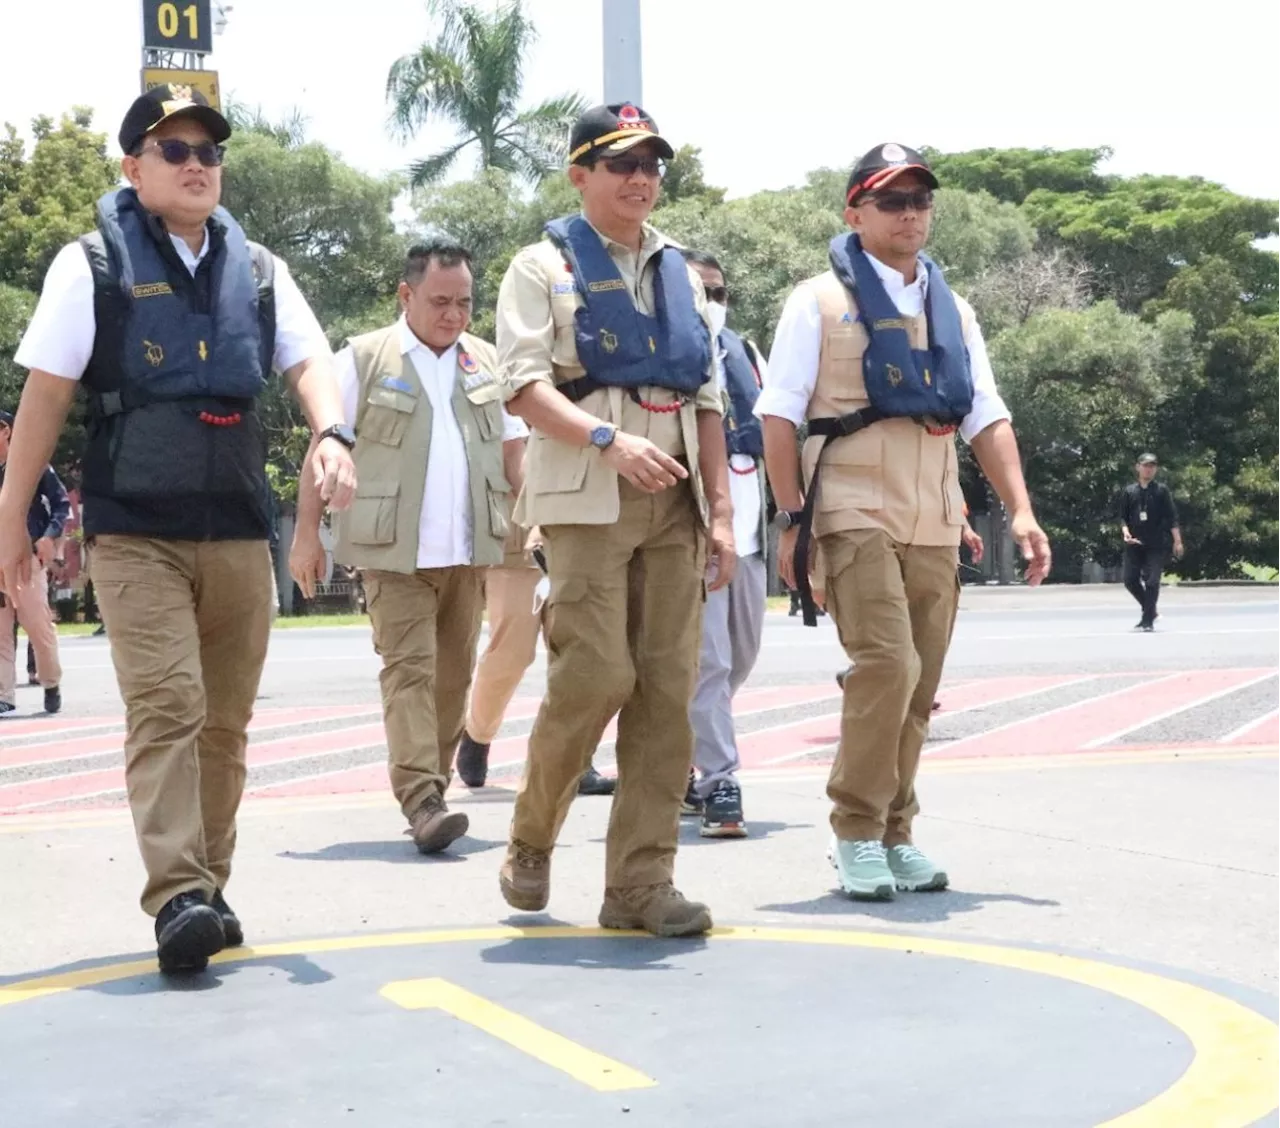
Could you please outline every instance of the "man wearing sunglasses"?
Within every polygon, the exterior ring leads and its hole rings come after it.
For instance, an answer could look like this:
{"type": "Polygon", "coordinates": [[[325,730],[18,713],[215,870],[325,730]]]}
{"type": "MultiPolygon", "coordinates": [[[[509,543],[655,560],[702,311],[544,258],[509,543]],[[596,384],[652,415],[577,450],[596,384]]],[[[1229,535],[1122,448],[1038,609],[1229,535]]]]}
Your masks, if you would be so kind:
{"type": "Polygon", "coordinates": [[[349,504],[355,477],[327,340],[282,262],[248,240],[220,203],[222,146],[231,133],[228,122],[189,87],[160,86],[135,99],[118,132],[127,187],[107,193],[97,204],[97,229],[58,253],[15,360],[28,369],[0,502],[0,587],[25,583],[31,566],[24,529],[27,505],[79,385],[85,389],[88,421],[82,480],[84,533],[93,550],[94,583],[127,713],[124,774],[146,877],[141,906],[153,917],[162,971],[199,970],[217,950],[243,942],[242,927],[222,895],[230,876],[236,816],[246,773],[246,733],[266,655],[272,605],[264,434],[255,406],[273,368],[282,371],[320,441],[316,473],[323,496],[337,509],[349,504]]]}
{"type": "Polygon", "coordinates": [[[681,814],[701,817],[700,837],[739,838],[747,836],[738,772],[740,763],[733,723],[732,699],[748,678],[759,656],[766,605],[767,578],[764,551],[767,541],[761,422],[753,414],[766,366],[754,344],[726,327],[729,295],[722,266],[713,255],[688,249],[683,254],[702,280],[716,349],[723,404],[725,441],[728,452],[737,567],[732,583],[708,595],[703,610],[698,678],[690,713],[694,736],[694,761],[681,814]]]}
{"type": "Polygon", "coordinates": [[[713,592],[732,581],[736,562],[720,396],[713,374],[712,334],[701,280],[671,242],[647,224],[672,148],[648,115],[632,104],[613,104],[588,110],[571,129],[569,178],[582,197],[582,212],[547,224],[548,240],[518,252],[503,281],[497,305],[497,347],[511,412],[524,418],[533,431],[515,520],[542,530],[550,582],[547,691],[530,740],[500,884],[509,905],[539,912],[549,899],[551,854],[578,783],[609,720],[617,714],[618,779],[606,844],[606,888],[599,921],[606,928],[642,928],[661,936],[696,935],[712,926],[707,906],[685,900],[672,884],[679,818],[693,746],[688,707],[694,688],[704,581],[713,592]]]}
{"type": "Polygon", "coordinates": [[[1036,522],[1022,476],[1017,444],[971,308],[949,290],[940,270],[921,252],[929,234],[936,177],[919,153],[891,142],[865,153],[848,179],[844,217],[852,233],[835,237],[830,246],[831,270],[798,286],[783,308],[757,413],[764,421],[766,467],[778,506],[780,573],[804,598],[806,624],[814,625],[809,576],[812,532],[821,544],[826,604],[852,667],[844,679],[840,746],[828,782],[834,837],[829,854],[845,893],[860,899],[889,899],[900,891],[945,889],[948,874],[912,844],[912,821],[918,810],[914,780],[959,601],[958,548],[966,522],[954,438],[957,428],[1011,514],[1012,533],[1025,555],[1027,584],[1039,584],[1051,567],[1048,541],[1036,522]],[[795,427],[808,422],[802,480],[795,427]]]}

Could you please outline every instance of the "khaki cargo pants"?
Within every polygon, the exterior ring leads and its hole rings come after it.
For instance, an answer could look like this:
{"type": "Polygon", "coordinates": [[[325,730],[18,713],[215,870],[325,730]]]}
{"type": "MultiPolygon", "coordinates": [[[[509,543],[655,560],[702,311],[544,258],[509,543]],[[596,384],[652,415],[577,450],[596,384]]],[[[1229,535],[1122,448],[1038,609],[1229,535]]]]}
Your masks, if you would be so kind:
{"type": "Polygon", "coordinates": [[[703,601],[706,537],[687,481],[651,496],[621,480],[621,513],[616,525],[543,525],[551,587],[547,633],[548,665],[547,690],[529,740],[528,755],[515,806],[511,836],[539,849],[552,850],[577,788],[608,722],[618,714],[616,752],[618,779],[607,835],[606,883],[609,888],[643,887],[672,881],[680,809],[692,758],[693,736],[688,713],[697,673],[703,601]]]}
{"type": "Polygon", "coordinates": [[[450,782],[454,754],[462,733],[464,713],[481,624],[483,567],[458,566],[421,569],[409,574],[377,570],[362,570],[367,607],[373,630],[374,648],[383,660],[380,681],[389,758],[388,769],[393,792],[408,820],[431,794],[443,795],[450,782]]]}
{"type": "Polygon", "coordinates": [[[0,701],[14,705],[16,680],[14,634],[14,618],[22,626],[31,642],[36,658],[37,680],[44,689],[60,685],[61,674],[56,627],[48,599],[48,575],[38,559],[33,556],[31,562],[31,579],[27,585],[15,591],[3,594],[4,607],[0,607],[0,701]]]}
{"type": "Polygon", "coordinates": [[[484,580],[484,599],[490,633],[488,643],[476,666],[465,722],[466,733],[477,743],[488,744],[496,737],[512,697],[536,656],[537,638],[545,619],[545,608],[537,613],[533,609],[535,590],[542,577],[540,568],[496,566],[486,569],[484,580]]]}
{"type": "Polygon", "coordinates": [[[881,530],[868,529],[829,534],[821,538],[821,554],[826,565],[826,604],[854,670],[845,681],[839,750],[827,784],[832,805],[831,826],[841,840],[878,840],[889,846],[910,843],[912,822],[919,809],[914,783],[954,623],[959,594],[957,547],[900,545],[881,530]]]}
{"type": "Polygon", "coordinates": [[[130,536],[98,535],[93,546],[93,579],[126,712],[125,775],[130,806],[147,879],[142,898],[143,910],[154,916],[176,894],[196,888],[208,894],[227,885],[236,837],[236,816],[246,777],[246,736],[266,656],[270,630],[272,579],[267,541],[170,541],[130,536]]]}

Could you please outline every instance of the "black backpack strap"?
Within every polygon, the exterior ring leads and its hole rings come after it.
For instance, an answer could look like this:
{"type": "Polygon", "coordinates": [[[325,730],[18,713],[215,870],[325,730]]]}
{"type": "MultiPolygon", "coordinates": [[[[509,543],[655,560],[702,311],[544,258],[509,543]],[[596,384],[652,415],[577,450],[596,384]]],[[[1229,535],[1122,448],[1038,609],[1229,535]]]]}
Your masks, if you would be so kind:
{"type": "Polygon", "coordinates": [[[812,523],[818,495],[823,454],[836,439],[852,435],[887,417],[872,406],[842,416],[817,418],[808,422],[808,435],[823,437],[824,441],[814,465],[814,469],[804,501],[793,560],[796,587],[800,597],[804,626],[817,626],[817,609],[813,599],[808,566],[812,536],[812,523]]]}

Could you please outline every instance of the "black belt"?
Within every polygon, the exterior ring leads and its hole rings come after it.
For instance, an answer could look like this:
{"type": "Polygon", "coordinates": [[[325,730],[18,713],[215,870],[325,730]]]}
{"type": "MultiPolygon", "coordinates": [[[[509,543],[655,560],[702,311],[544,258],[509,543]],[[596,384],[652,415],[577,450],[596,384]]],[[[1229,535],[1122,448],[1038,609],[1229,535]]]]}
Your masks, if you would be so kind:
{"type": "Polygon", "coordinates": [[[192,405],[212,404],[232,412],[246,413],[255,409],[256,401],[252,398],[207,396],[157,397],[136,389],[124,388],[105,392],[90,392],[89,403],[93,413],[104,418],[132,411],[149,404],[166,402],[175,403],[187,402],[192,405]]]}
{"type": "Polygon", "coordinates": [[[827,417],[810,420],[808,424],[809,435],[823,437],[825,441],[819,451],[805,497],[793,561],[797,591],[800,596],[804,626],[817,626],[817,609],[813,597],[809,576],[809,558],[812,539],[812,522],[819,486],[822,456],[831,443],[840,438],[850,436],[887,417],[883,412],[871,406],[839,417],[827,417]]]}

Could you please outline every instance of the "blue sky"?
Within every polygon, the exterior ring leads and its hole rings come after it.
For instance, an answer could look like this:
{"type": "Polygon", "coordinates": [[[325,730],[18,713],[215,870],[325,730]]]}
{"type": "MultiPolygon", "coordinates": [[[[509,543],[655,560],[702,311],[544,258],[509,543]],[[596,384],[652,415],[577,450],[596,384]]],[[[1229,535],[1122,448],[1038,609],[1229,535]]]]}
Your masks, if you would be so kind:
{"type": "MultiPolygon", "coordinates": [[[[999,0],[854,4],[832,0],[788,0],[786,4],[643,0],[644,104],[673,142],[701,145],[709,179],[738,195],[799,182],[811,167],[847,164],[864,149],[885,139],[955,150],[989,146],[1112,146],[1112,171],[1203,175],[1247,195],[1280,196],[1272,77],[1280,4],[1227,0],[1192,9],[1146,0],[1074,0],[1069,4],[999,0]]],[[[430,130],[408,149],[387,138],[382,90],[389,63],[430,34],[422,0],[236,0],[212,59],[226,92],[276,115],[296,105],[308,119],[311,134],[369,172],[392,169],[450,140],[447,126],[430,130]]],[[[0,117],[24,129],[33,113],[57,113],[78,102],[93,105],[97,123],[111,134],[138,87],[140,0],[58,0],[56,28],[37,20],[49,7],[24,4],[5,16],[5,59],[0,71],[0,117]]],[[[602,84],[600,0],[529,0],[542,37],[528,59],[526,80],[530,100],[573,89],[598,99],[602,84]]]]}

